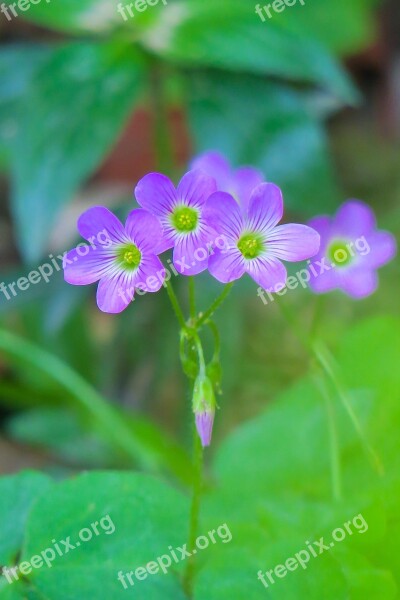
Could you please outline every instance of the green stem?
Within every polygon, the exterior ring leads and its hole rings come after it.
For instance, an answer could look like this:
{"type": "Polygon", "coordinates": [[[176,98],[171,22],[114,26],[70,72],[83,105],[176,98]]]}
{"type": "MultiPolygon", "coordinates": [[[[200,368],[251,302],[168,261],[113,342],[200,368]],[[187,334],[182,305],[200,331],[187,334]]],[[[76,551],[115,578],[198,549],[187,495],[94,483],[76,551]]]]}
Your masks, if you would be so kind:
{"type": "MultiPolygon", "coordinates": [[[[193,443],[193,454],[194,458],[193,463],[194,472],[193,491],[190,513],[190,521],[188,543],[188,548],[189,552],[196,548],[196,542],[198,531],[202,485],[203,461],[203,450],[200,439],[195,428],[193,443]]],[[[193,598],[193,586],[196,566],[195,557],[192,555],[188,560],[187,566],[183,578],[183,586],[185,591],[189,598],[193,598]]]]}
{"type": "Polygon", "coordinates": [[[327,348],[320,343],[313,343],[313,349],[314,355],[334,386],[343,405],[348,414],[359,437],[365,452],[369,458],[372,465],[379,475],[384,475],[384,469],[380,459],[376,452],[367,439],[364,431],[352,406],[347,392],[342,383],[332,356],[330,354],[327,348]]]}
{"type": "Polygon", "coordinates": [[[326,410],[328,418],[328,425],[330,449],[331,474],[332,488],[332,494],[335,501],[340,502],[342,498],[342,483],[340,457],[340,450],[334,403],[331,395],[325,384],[324,380],[320,377],[316,376],[315,379],[316,384],[319,389],[324,400],[326,410]]]}
{"type": "Polygon", "coordinates": [[[216,362],[220,360],[221,350],[221,339],[219,331],[216,325],[213,321],[209,320],[208,320],[207,324],[211,330],[214,338],[214,354],[212,360],[212,362],[216,362]]]}
{"type": "Polygon", "coordinates": [[[195,290],[195,281],[193,276],[189,277],[189,296],[190,316],[193,321],[195,320],[196,314],[195,290]]]}
{"type": "Polygon", "coordinates": [[[178,321],[182,329],[186,331],[187,328],[185,318],[177,297],[173,289],[171,282],[169,280],[165,280],[165,285],[169,299],[173,308],[178,321]]]}
{"type": "Polygon", "coordinates": [[[300,341],[309,353],[312,358],[314,358],[333,385],[358,435],[365,452],[368,457],[373,468],[380,475],[384,474],[384,469],[379,457],[368,441],[361,425],[351,405],[351,402],[338,374],[335,362],[328,349],[321,343],[311,339],[298,323],[296,318],[284,302],[277,296],[277,301],[282,313],[300,341]]]}
{"type": "Polygon", "coordinates": [[[199,360],[199,373],[202,377],[206,375],[206,366],[204,354],[202,346],[201,341],[197,333],[196,333],[192,335],[195,342],[199,360]]]}
{"type": "Polygon", "coordinates": [[[210,307],[206,312],[202,314],[197,322],[197,327],[198,329],[211,318],[216,311],[222,304],[229,294],[234,284],[233,282],[228,284],[224,288],[223,292],[218,296],[210,307]]]}

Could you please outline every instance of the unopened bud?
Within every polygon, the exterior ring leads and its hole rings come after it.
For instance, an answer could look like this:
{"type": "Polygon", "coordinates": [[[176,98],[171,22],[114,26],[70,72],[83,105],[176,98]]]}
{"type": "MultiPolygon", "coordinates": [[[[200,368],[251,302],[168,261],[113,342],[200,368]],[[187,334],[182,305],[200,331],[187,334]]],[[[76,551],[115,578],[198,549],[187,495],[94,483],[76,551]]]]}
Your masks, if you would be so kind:
{"type": "Polygon", "coordinates": [[[211,442],[212,433],[215,411],[216,402],[212,382],[204,375],[199,375],[195,382],[193,398],[193,409],[195,416],[196,427],[203,447],[209,446],[211,442]]]}

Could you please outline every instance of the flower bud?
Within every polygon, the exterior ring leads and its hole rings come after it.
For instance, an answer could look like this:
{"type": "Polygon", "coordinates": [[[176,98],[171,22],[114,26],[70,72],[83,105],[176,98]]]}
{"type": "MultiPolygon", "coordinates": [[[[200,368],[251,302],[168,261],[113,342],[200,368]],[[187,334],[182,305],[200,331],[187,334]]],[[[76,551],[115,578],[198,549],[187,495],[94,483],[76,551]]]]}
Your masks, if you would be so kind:
{"type": "Polygon", "coordinates": [[[212,383],[208,377],[204,375],[199,375],[195,382],[193,398],[193,409],[195,416],[196,427],[203,447],[209,446],[211,442],[212,433],[215,411],[216,402],[212,383]]]}

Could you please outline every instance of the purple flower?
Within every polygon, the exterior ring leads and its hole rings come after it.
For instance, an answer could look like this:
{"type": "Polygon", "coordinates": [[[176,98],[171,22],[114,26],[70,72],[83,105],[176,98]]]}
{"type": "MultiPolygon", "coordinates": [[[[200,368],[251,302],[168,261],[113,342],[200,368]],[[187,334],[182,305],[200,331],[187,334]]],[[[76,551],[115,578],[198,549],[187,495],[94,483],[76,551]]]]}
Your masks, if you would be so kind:
{"type": "Polygon", "coordinates": [[[311,269],[312,274],[310,282],[311,289],[316,293],[323,293],[338,289],[355,298],[365,297],[373,293],[376,289],[378,284],[377,269],[391,260],[396,255],[396,240],[389,232],[376,230],[376,222],[374,214],[371,208],[362,202],[355,200],[349,200],[340,207],[335,217],[323,216],[316,217],[310,221],[309,225],[316,229],[321,235],[321,246],[315,262],[320,267],[311,269]]]}
{"type": "Polygon", "coordinates": [[[67,282],[74,285],[85,285],[99,281],[97,292],[97,303],[100,310],[109,313],[118,313],[124,310],[133,299],[136,288],[146,292],[155,292],[160,289],[165,279],[165,270],[157,255],[163,234],[162,228],[157,218],[144,209],[135,209],[129,214],[124,227],[115,215],[104,207],[98,206],[89,209],[80,216],[77,226],[79,232],[91,245],[80,244],[74,249],[67,253],[64,259],[64,277],[67,282]]]}
{"type": "Polygon", "coordinates": [[[207,199],[217,189],[214,179],[202,171],[196,170],[186,173],[176,188],[168,177],[158,173],[150,173],[140,180],[135,190],[135,195],[139,204],[159,218],[164,229],[163,241],[159,248],[160,253],[174,247],[173,262],[178,272],[185,275],[195,275],[207,269],[209,252],[209,245],[213,240],[213,233],[203,215],[203,208],[207,199]]]}
{"type": "Polygon", "coordinates": [[[203,447],[209,446],[211,442],[215,413],[216,403],[214,392],[213,385],[209,378],[204,374],[200,374],[195,381],[193,396],[193,409],[195,417],[196,428],[203,447]]]}
{"type": "Polygon", "coordinates": [[[215,410],[204,410],[201,412],[197,412],[195,416],[196,428],[201,441],[202,446],[205,447],[209,446],[211,443],[212,433],[215,414],[215,410]]]}
{"type": "Polygon", "coordinates": [[[278,285],[284,286],[288,274],[280,259],[288,261],[300,261],[313,256],[318,252],[320,240],[317,232],[308,226],[299,224],[288,224],[277,226],[283,215],[283,200],[281,190],[273,183],[263,183],[253,190],[246,213],[242,213],[238,205],[230,195],[222,192],[217,192],[210,197],[204,210],[205,217],[215,230],[224,235],[226,239],[226,247],[222,249],[216,248],[210,258],[209,269],[212,275],[223,284],[239,279],[246,272],[262,287],[271,291],[278,285]]]}
{"type": "Polygon", "coordinates": [[[245,212],[247,209],[252,191],[260,184],[265,181],[263,174],[258,170],[252,167],[244,166],[237,169],[233,169],[223,155],[217,152],[210,151],[203,154],[194,159],[191,165],[193,169],[201,169],[209,175],[214,178],[217,184],[217,190],[230,193],[239,203],[245,212]]]}

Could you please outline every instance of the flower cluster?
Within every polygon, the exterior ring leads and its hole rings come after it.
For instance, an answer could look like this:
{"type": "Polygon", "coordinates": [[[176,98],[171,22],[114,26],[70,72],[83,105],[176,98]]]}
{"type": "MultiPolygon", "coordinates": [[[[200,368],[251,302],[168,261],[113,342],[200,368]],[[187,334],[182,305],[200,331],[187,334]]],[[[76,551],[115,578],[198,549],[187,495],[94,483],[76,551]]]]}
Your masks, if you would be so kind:
{"type": "MultiPolygon", "coordinates": [[[[223,284],[228,284],[247,274],[260,286],[269,292],[281,290],[287,280],[287,271],[282,261],[294,262],[316,257],[315,263],[321,266],[319,273],[310,267],[313,278],[308,281],[313,292],[321,293],[339,288],[352,297],[359,298],[371,294],[377,287],[376,270],[390,260],[396,252],[396,242],[391,234],[377,230],[372,209],[358,201],[348,201],[340,209],[335,218],[324,216],[314,218],[307,224],[279,224],[283,216],[283,200],[281,190],[274,183],[266,182],[259,171],[251,167],[232,169],[223,156],[212,151],[197,158],[176,187],[166,175],[152,172],[141,179],[134,190],[139,207],[131,211],[124,226],[107,208],[99,206],[87,210],[78,220],[78,230],[94,250],[83,255],[78,247],[67,253],[64,265],[65,281],[75,285],[84,285],[98,282],[97,303],[101,310],[108,313],[121,313],[134,298],[135,293],[158,292],[171,276],[158,256],[168,250],[173,250],[173,270],[176,275],[194,276],[208,270],[213,277],[223,284]],[[101,231],[110,243],[99,248],[93,243],[101,231]],[[369,254],[358,252],[360,239],[369,254]]],[[[186,323],[173,291],[167,287],[185,336],[198,344],[199,370],[194,386],[193,407],[198,434],[203,446],[210,445],[216,405],[214,390],[217,385],[208,376],[198,331],[208,317],[194,318],[186,323]]]]}
{"type": "Polygon", "coordinates": [[[84,257],[78,255],[76,249],[68,253],[64,271],[66,281],[75,285],[85,285],[98,281],[97,302],[100,310],[111,313],[119,313],[134,299],[135,290],[157,292],[165,281],[165,270],[158,256],[167,250],[173,249],[173,264],[179,274],[193,276],[207,270],[220,282],[227,283],[238,279],[247,273],[261,286],[269,288],[286,279],[286,269],[281,261],[300,261],[314,256],[319,251],[320,235],[310,226],[294,224],[278,225],[283,215],[283,200],[281,191],[275,184],[263,182],[262,174],[249,166],[233,171],[223,157],[215,153],[208,153],[197,159],[176,188],[167,176],[152,172],[141,179],[135,188],[135,197],[141,208],[131,210],[125,226],[105,207],[94,207],[85,212],[78,221],[78,231],[88,242],[100,230],[105,230],[113,242],[111,246],[91,253],[84,257]]]}

